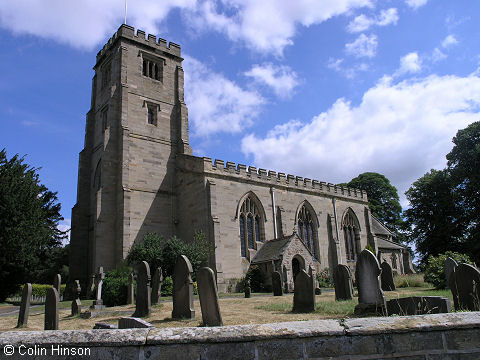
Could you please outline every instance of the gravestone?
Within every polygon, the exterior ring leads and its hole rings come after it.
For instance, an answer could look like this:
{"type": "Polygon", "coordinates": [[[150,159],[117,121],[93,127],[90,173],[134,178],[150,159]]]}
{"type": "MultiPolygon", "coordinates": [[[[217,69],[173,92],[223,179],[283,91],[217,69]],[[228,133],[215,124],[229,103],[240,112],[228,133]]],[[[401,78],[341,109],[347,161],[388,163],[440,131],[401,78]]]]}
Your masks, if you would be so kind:
{"type": "Polygon", "coordinates": [[[213,270],[207,267],[203,267],[198,270],[197,275],[198,292],[202,314],[203,326],[222,326],[223,324],[219,305],[217,289],[213,270]]]}
{"type": "Polygon", "coordinates": [[[116,325],[112,324],[110,324],[102,322],[96,322],[93,328],[94,330],[99,329],[118,329],[118,327],[116,325]]]}
{"type": "Polygon", "coordinates": [[[118,329],[142,328],[153,328],[154,326],[150,323],[142,319],[133,317],[121,317],[118,321],[118,329]]]}
{"type": "Polygon", "coordinates": [[[71,315],[73,316],[81,313],[81,311],[82,305],[80,300],[81,288],[79,280],[75,280],[74,283],[75,298],[72,302],[71,307],[71,315]]]}
{"type": "Polygon", "coordinates": [[[381,287],[383,291],[394,291],[396,290],[393,273],[391,266],[387,262],[383,262],[381,265],[381,287]]]}
{"type": "Polygon", "coordinates": [[[59,318],[59,295],[56,288],[52,287],[47,289],[46,295],[44,325],[44,330],[58,330],[59,318]]]}
{"type": "Polygon", "coordinates": [[[245,295],[245,298],[250,298],[251,296],[251,292],[250,281],[247,279],[245,282],[245,287],[244,291],[245,295]]]}
{"type": "Polygon", "coordinates": [[[94,298],[95,285],[95,281],[96,275],[94,274],[92,274],[89,280],[86,293],[86,297],[87,299],[91,299],[94,298]]]}
{"type": "Polygon", "coordinates": [[[298,312],[302,313],[313,312],[315,309],[315,289],[313,275],[313,271],[311,267],[310,267],[308,275],[303,268],[297,275],[295,279],[294,291],[293,306],[293,312],[298,312]]]}
{"type": "Polygon", "coordinates": [[[374,313],[382,312],[385,316],[387,313],[385,298],[380,283],[380,279],[381,269],[377,259],[371,251],[365,249],[360,254],[357,260],[356,265],[355,277],[357,282],[358,290],[358,304],[355,308],[355,314],[374,313]]]}
{"type": "Polygon", "coordinates": [[[387,301],[387,306],[388,314],[391,315],[397,314],[402,316],[409,315],[418,315],[427,314],[446,313],[451,312],[451,304],[450,299],[438,296],[414,296],[412,297],[400,298],[387,301]]]}
{"type": "Polygon", "coordinates": [[[285,265],[283,265],[282,278],[282,279],[284,286],[284,293],[288,293],[289,292],[288,283],[287,269],[285,265]]]}
{"type": "Polygon", "coordinates": [[[409,251],[403,251],[402,254],[404,270],[405,275],[406,274],[412,274],[416,273],[413,267],[411,255],[409,251]]]}
{"type": "Polygon", "coordinates": [[[26,283],[23,288],[22,295],[21,303],[19,311],[18,321],[17,324],[17,328],[27,326],[28,322],[29,313],[32,290],[32,286],[31,283],[26,283]]]}
{"type": "Polygon", "coordinates": [[[480,271],[472,265],[460,263],[453,271],[450,277],[450,287],[453,296],[455,309],[458,310],[480,311],[480,271]]]}
{"type": "Polygon", "coordinates": [[[127,304],[133,304],[134,302],[134,275],[132,272],[129,276],[129,281],[127,297],[127,304]]]}
{"type": "Polygon", "coordinates": [[[343,264],[338,264],[334,271],[335,295],[336,300],[348,300],[352,299],[354,294],[353,285],[352,275],[349,267],[343,264]]]}
{"type": "Polygon", "coordinates": [[[273,295],[276,296],[281,296],[283,295],[282,290],[282,284],[281,275],[278,271],[274,271],[272,274],[272,285],[273,295]]]}
{"type": "Polygon", "coordinates": [[[458,265],[456,261],[452,258],[451,257],[447,257],[445,261],[444,260],[443,268],[445,276],[446,283],[448,289],[449,285],[450,277],[455,267],[458,265]]]}
{"type": "Polygon", "coordinates": [[[60,297],[61,291],[61,276],[60,274],[56,274],[54,278],[53,285],[54,289],[55,287],[60,297]]]}
{"type": "Polygon", "coordinates": [[[90,308],[93,309],[99,310],[103,310],[105,307],[103,304],[102,296],[102,292],[103,282],[105,275],[103,271],[103,267],[101,266],[100,266],[96,275],[95,276],[95,286],[96,290],[95,295],[95,299],[92,304],[90,308]]]}
{"type": "Polygon", "coordinates": [[[141,263],[136,266],[137,278],[137,284],[136,305],[136,309],[133,315],[135,317],[143,317],[148,316],[151,312],[150,284],[151,279],[150,274],[150,269],[148,264],[146,261],[142,261],[141,263]]]}
{"type": "Polygon", "coordinates": [[[173,305],[172,318],[176,319],[180,318],[195,319],[195,313],[193,303],[194,299],[193,292],[193,282],[191,276],[193,270],[190,262],[186,256],[182,255],[176,260],[173,277],[173,305]]]}
{"type": "Polygon", "coordinates": [[[161,288],[163,281],[163,276],[161,267],[158,267],[156,270],[152,279],[151,303],[151,305],[155,305],[158,304],[161,296],[161,288]]]}

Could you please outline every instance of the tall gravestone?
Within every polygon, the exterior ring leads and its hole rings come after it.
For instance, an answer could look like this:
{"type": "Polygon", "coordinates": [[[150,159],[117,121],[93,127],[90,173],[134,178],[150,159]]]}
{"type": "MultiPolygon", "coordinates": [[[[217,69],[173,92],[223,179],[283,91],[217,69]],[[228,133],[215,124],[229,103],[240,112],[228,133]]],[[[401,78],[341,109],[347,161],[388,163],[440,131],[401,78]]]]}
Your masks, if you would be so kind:
{"type": "Polygon", "coordinates": [[[203,326],[222,326],[223,324],[219,305],[217,289],[213,270],[207,267],[203,267],[198,270],[197,275],[198,292],[202,314],[203,326]]]}
{"type": "Polygon", "coordinates": [[[412,260],[410,252],[407,250],[402,253],[403,263],[404,269],[404,273],[407,274],[414,274],[415,272],[415,270],[413,268],[412,260]]]}
{"type": "Polygon", "coordinates": [[[450,277],[450,287],[453,296],[455,309],[458,310],[480,311],[480,271],[472,265],[460,263],[453,271],[450,277]]]}
{"type": "Polygon", "coordinates": [[[348,300],[352,299],[354,294],[353,285],[352,275],[349,267],[343,264],[338,264],[334,271],[335,295],[336,300],[348,300]]]}
{"type": "Polygon", "coordinates": [[[274,271],[272,274],[272,285],[273,295],[276,296],[281,296],[283,295],[282,288],[282,284],[281,275],[278,271],[274,271]]]}
{"type": "Polygon", "coordinates": [[[32,287],[31,283],[26,283],[23,288],[22,295],[21,303],[19,311],[18,321],[17,324],[17,328],[27,326],[28,322],[29,313],[31,297],[32,293],[32,287]]]}
{"type": "Polygon", "coordinates": [[[134,275],[132,272],[129,276],[129,282],[127,294],[127,304],[133,304],[134,302],[134,275]]]}
{"type": "Polygon", "coordinates": [[[359,303],[355,309],[355,314],[370,313],[375,313],[382,312],[385,316],[387,311],[385,298],[381,286],[379,277],[381,273],[381,269],[378,261],[374,254],[365,248],[360,254],[357,260],[355,273],[358,289],[358,299],[359,303]]]}
{"type": "Polygon", "coordinates": [[[52,287],[47,289],[46,296],[45,308],[44,329],[47,330],[58,330],[59,318],[59,295],[56,288],[52,287]]]}
{"type": "Polygon", "coordinates": [[[288,283],[288,276],[287,269],[285,265],[283,265],[282,277],[282,281],[284,286],[284,293],[288,293],[289,292],[288,283]]]}
{"type": "Polygon", "coordinates": [[[245,298],[250,298],[251,296],[251,291],[250,282],[247,278],[245,281],[245,285],[244,294],[245,298]]]}
{"type": "Polygon", "coordinates": [[[182,255],[176,260],[173,277],[173,306],[172,317],[173,319],[184,318],[191,319],[195,318],[195,313],[193,303],[194,299],[193,292],[193,282],[191,276],[193,270],[190,262],[186,256],[182,255]]]}
{"type": "Polygon", "coordinates": [[[74,296],[75,297],[71,305],[71,315],[73,316],[81,313],[82,308],[81,299],[80,301],[81,288],[79,280],[75,280],[74,283],[74,289],[73,289],[75,293],[74,296]]]}
{"type": "Polygon", "coordinates": [[[303,268],[297,275],[295,279],[294,290],[293,307],[293,311],[302,313],[313,312],[315,309],[315,288],[313,276],[313,271],[311,267],[310,267],[308,275],[303,268]]]}
{"type": "Polygon", "coordinates": [[[445,276],[445,280],[447,285],[448,288],[449,286],[450,277],[454,270],[456,266],[458,266],[457,262],[452,258],[451,257],[447,257],[445,261],[444,260],[443,268],[445,276]]]}
{"type": "Polygon", "coordinates": [[[102,292],[103,282],[105,275],[103,271],[103,267],[101,266],[100,266],[95,277],[95,286],[96,290],[95,295],[95,299],[92,304],[91,309],[101,310],[105,308],[103,304],[102,296],[102,292]]]}
{"type": "Polygon", "coordinates": [[[151,303],[150,304],[155,305],[159,303],[159,300],[161,296],[161,288],[163,281],[163,276],[161,267],[158,267],[156,270],[152,279],[151,303]]]}
{"type": "Polygon", "coordinates": [[[94,298],[95,288],[95,284],[96,274],[92,274],[90,278],[87,286],[86,297],[87,299],[91,299],[94,298]]]}
{"type": "Polygon", "coordinates": [[[381,287],[383,291],[394,291],[396,290],[392,268],[388,263],[384,261],[381,265],[381,287]]]}
{"type": "Polygon", "coordinates": [[[54,278],[53,285],[56,289],[60,297],[61,291],[61,276],[60,274],[56,274],[54,278]]]}
{"type": "Polygon", "coordinates": [[[151,279],[150,274],[150,269],[148,264],[146,261],[142,261],[141,263],[136,266],[137,278],[137,284],[136,307],[135,313],[132,315],[135,317],[143,317],[148,316],[151,312],[150,284],[151,279]]]}

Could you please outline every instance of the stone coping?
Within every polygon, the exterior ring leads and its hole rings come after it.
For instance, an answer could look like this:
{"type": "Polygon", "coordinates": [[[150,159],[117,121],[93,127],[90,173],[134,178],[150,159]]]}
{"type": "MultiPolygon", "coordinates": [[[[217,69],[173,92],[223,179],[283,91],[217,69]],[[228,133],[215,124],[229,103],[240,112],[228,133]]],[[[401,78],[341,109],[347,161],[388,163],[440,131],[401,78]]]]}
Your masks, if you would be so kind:
{"type": "Polygon", "coordinates": [[[318,320],[248,325],[236,325],[217,327],[161,328],[145,329],[130,329],[66,330],[32,331],[13,331],[0,333],[0,346],[9,345],[35,345],[67,344],[71,346],[126,346],[167,344],[208,343],[226,343],[252,341],[270,339],[319,337],[324,336],[353,336],[392,333],[417,332],[459,329],[480,328],[480,312],[462,312],[458,313],[406,316],[363,318],[336,320],[318,320]]]}

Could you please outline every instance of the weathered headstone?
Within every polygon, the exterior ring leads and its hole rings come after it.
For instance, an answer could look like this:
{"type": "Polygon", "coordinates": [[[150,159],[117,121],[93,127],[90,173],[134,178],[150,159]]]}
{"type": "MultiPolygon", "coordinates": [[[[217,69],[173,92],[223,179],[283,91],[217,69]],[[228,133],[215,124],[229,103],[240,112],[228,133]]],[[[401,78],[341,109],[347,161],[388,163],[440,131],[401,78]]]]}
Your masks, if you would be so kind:
{"type": "Polygon", "coordinates": [[[121,317],[118,321],[118,329],[142,328],[152,328],[155,326],[150,323],[142,319],[133,317],[121,317]]]}
{"type": "Polygon", "coordinates": [[[29,313],[31,296],[32,294],[32,287],[31,283],[26,283],[23,288],[22,295],[21,303],[19,311],[18,321],[17,324],[17,328],[27,326],[28,322],[29,313]]]}
{"type": "Polygon", "coordinates": [[[371,251],[365,249],[360,254],[356,263],[356,267],[355,276],[358,288],[358,299],[359,303],[355,309],[355,314],[370,313],[377,313],[382,312],[385,316],[387,312],[385,298],[380,283],[379,277],[381,273],[381,269],[377,259],[371,251]]]}
{"type": "Polygon", "coordinates": [[[215,281],[215,276],[213,270],[207,267],[201,267],[197,273],[197,277],[198,291],[202,314],[203,326],[222,326],[223,324],[219,305],[217,289],[215,281]]]}
{"type": "Polygon", "coordinates": [[[276,296],[281,296],[283,295],[282,288],[282,284],[281,275],[278,271],[274,271],[272,274],[272,285],[273,295],[276,296]]]}
{"type": "Polygon", "coordinates": [[[161,288],[163,281],[163,276],[161,267],[158,267],[156,270],[152,279],[151,301],[151,305],[155,305],[159,303],[159,300],[161,296],[161,288]]]}
{"type": "Polygon", "coordinates": [[[396,290],[392,268],[387,262],[383,262],[381,265],[381,287],[383,291],[394,291],[396,290]]]}
{"type": "Polygon", "coordinates": [[[313,271],[311,267],[308,274],[302,269],[296,276],[294,288],[293,309],[294,312],[302,312],[300,313],[313,312],[315,309],[315,289],[313,275],[313,271]]]}
{"type": "Polygon", "coordinates": [[[53,285],[54,289],[55,287],[60,297],[61,291],[61,276],[60,274],[56,274],[54,278],[53,285]]]}
{"type": "Polygon", "coordinates": [[[97,273],[95,276],[95,283],[96,293],[95,299],[91,305],[91,309],[101,310],[105,308],[103,304],[102,296],[102,292],[103,282],[105,275],[103,271],[103,267],[101,265],[98,269],[97,273]]]}
{"type": "Polygon", "coordinates": [[[94,325],[93,329],[118,329],[118,327],[116,325],[112,324],[110,324],[102,322],[98,322],[94,325]]]}
{"type": "Polygon", "coordinates": [[[404,270],[405,275],[406,274],[412,274],[416,273],[414,269],[413,268],[412,260],[410,252],[407,250],[402,253],[403,262],[404,270]]]}
{"type": "Polygon", "coordinates": [[[387,301],[387,306],[388,314],[391,315],[397,314],[402,316],[409,315],[418,315],[427,314],[446,313],[451,312],[451,304],[450,299],[437,296],[427,296],[423,297],[419,296],[414,296],[412,297],[400,298],[387,301]]]}
{"type": "Polygon", "coordinates": [[[284,264],[282,274],[282,279],[284,286],[284,293],[288,293],[289,292],[288,283],[288,275],[286,266],[284,264]]]}
{"type": "Polygon", "coordinates": [[[58,330],[59,318],[59,295],[55,287],[51,287],[53,288],[48,288],[46,293],[45,310],[44,326],[44,330],[58,330]]]}
{"type": "Polygon", "coordinates": [[[143,261],[136,266],[137,278],[137,286],[136,305],[136,309],[133,315],[135,317],[144,317],[149,315],[151,311],[150,285],[151,278],[149,264],[145,261],[143,261]]]}
{"type": "Polygon", "coordinates": [[[445,276],[446,283],[448,289],[450,278],[450,277],[454,269],[458,264],[457,263],[453,258],[449,257],[448,256],[444,262],[443,268],[445,276]]]}
{"type": "Polygon", "coordinates": [[[193,303],[194,299],[193,292],[193,282],[191,276],[193,270],[190,262],[186,256],[181,255],[177,260],[175,265],[173,279],[173,304],[172,319],[184,318],[191,319],[195,318],[195,313],[193,303]]]}
{"type": "Polygon", "coordinates": [[[94,298],[95,284],[96,275],[94,274],[93,273],[89,279],[89,280],[86,293],[86,297],[87,299],[91,299],[94,298]]]}
{"type": "Polygon", "coordinates": [[[250,281],[247,279],[245,282],[245,287],[244,291],[245,295],[245,298],[250,298],[251,296],[251,292],[250,281]]]}
{"type": "Polygon", "coordinates": [[[127,304],[133,304],[134,302],[134,275],[132,272],[129,276],[129,281],[127,297],[127,304]]]}
{"type": "Polygon", "coordinates": [[[81,313],[82,306],[80,298],[81,290],[81,288],[79,280],[75,280],[74,283],[75,298],[72,302],[71,307],[71,315],[73,316],[81,313]]]}
{"type": "Polygon", "coordinates": [[[348,300],[352,299],[354,294],[353,285],[352,275],[349,267],[343,264],[338,264],[334,271],[335,295],[336,300],[348,300]]]}
{"type": "Polygon", "coordinates": [[[455,309],[458,310],[480,311],[480,271],[472,265],[461,263],[453,271],[450,277],[450,287],[453,296],[455,309]]]}

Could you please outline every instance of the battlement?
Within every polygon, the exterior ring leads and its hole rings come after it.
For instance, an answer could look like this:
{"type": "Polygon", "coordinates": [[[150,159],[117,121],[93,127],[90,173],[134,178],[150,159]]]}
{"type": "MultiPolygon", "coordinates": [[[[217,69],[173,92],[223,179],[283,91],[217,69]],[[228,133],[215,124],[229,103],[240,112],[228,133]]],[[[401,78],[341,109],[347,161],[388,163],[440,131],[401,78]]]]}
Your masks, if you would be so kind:
{"type": "Polygon", "coordinates": [[[269,184],[271,186],[283,187],[308,190],[326,194],[332,196],[355,198],[367,201],[367,194],[365,190],[356,189],[303,177],[273,171],[246,165],[217,159],[213,160],[208,157],[197,157],[189,155],[185,155],[184,160],[184,165],[186,169],[196,172],[202,172],[210,174],[230,176],[247,180],[253,180],[269,184]]]}
{"type": "Polygon", "coordinates": [[[177,57],[181,57],[181,50],[180,45],[172,42],[167,43],[166,39],[159,38],[157,39],[155,35],[149,34],[148,35],[142,30],[137,29],[136,34],[134,28],[128,25],[122,24],[117,31],[107,42],[104,46],[97,54],[96,61],[97,59],[97,64],[105,54],[110,47],[120,38],[124,38],[140,43],[138,44],[146,45],[157,51],[160,51],[167,54],[177,57]]]}

